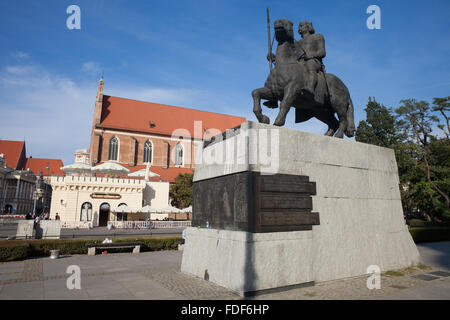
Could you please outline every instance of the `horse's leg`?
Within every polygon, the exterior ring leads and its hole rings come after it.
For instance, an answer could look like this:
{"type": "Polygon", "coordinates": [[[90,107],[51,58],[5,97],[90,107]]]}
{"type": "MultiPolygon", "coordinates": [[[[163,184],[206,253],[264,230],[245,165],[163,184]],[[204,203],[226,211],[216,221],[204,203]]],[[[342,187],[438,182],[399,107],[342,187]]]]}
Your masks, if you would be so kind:
{"type": "Polygon", "coordinates": [[[335,130],[329,127],[328,128],[328,129],[325,133],[324,135],[329,136],[333,136],[335,132],[335,130]]]}
{"type": "Polygon", "coordinates": [[[257,118],[260,123],[263,123],[270,124],[270,119],[262,113],[261,103],[261,99],[265,99],[270,100],[274,98],[270,89],[263,87],[265,88],[262,88],[256,89],[252,91],[252,95],[254,103],[253,111],[257,118]]]}
{"type": "Polygon", "coordinates": [[[343,138],[345,132],[347,128],[347,118],[346,105],[341,103],[340,104],[334,107],[338,116],[339,122],[339,127],[335,135],[335,137],[339,138],[343,138]]]}
{"type": "Polygon", "coordinates": [[[339,121],[339,126],[338,130],[334,136],[342,139],[347,130],[348,136],[353,136],[354,127],[353,112],[353,105],[349,96],[348,89],[345,85],[340,79],[335,76],[331,74],[326,74],[329,89],[330,97],[330,103],[332,108],[337,114],[339,121]]]}
{"type": "Polygon", "coordinates": [[[339,126],[339,121],[335,118],[334,114],[335,113],[330,110],[329,112],[325,112],[319,113],[315,115],[317,119],[323,122],[328,125],[328,129],[326,133],[324,134],[327,136],[333,136],[339,126]]]}
{"type": "Polygon", "coordinates": [[[285,123],[287,114],[292,106],[297,94],[300,92],[301,88],[297,82],[296,81],[292,81],[285,87],[284,91],[284,95],[283,99],[280,104],[280,109],[278,114],[274,122],[274,125],[279,126],[283,126],[285,123]]]}

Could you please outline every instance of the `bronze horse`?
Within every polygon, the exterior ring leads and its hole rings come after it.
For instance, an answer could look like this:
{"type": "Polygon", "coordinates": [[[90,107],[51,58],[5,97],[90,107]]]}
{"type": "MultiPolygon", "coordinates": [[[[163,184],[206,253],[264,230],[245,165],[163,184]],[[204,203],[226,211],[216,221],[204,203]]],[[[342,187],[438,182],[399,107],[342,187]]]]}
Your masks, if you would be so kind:
{"type": "Polygon", "coordinates": [[[306,121],[313,117],[315,117],[329,126],[326,135],[341,138],[345,135],[352,137],[355,131],[353,106],[348,89],[342,81],[335,75],[327,73],[323,76],[319,76],[313,99],[304,96],[301,89],[305,87],[307,72],[305,65],[299,58],[299,49],[295,42],[292,27],[292,22],[286,19],[275,20],[275,37],[278,43],[275,58],[275,67],[270,73],[263,88],[256,89],[252,91],[254,106],[253,110],[259,122],[269,124],[271,120],[261,112],[261,99],[280,102],[279,112],[273,124],[277,126],[284,126],[287,114],[292,106],[296,108],[296,123],[306,121]],[[339,121],[335,118],[336,113],[339,121]]]}

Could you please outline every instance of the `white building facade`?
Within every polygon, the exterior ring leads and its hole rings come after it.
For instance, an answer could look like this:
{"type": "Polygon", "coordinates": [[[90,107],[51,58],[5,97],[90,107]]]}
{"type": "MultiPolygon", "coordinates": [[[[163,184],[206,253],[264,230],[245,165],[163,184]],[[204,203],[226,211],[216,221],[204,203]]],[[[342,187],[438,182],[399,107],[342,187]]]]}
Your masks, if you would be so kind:
{"type": "Polygon", "coordinates": [[[138,212],[143,206],[148,205],[157,209],[163,209],[169,204],[169,182],[155,181],[148,181],[141,179],[129,179],[98,177],[78,176],[66,176],[64,177],[51,177],[51,185],[53,190],[50,216],[53,220],[58,212],[61,221],[74,222],[91,222],[91,226],[106,226],[109,221],[132,220],[136,221],[148,219],[149,215],[143,214],[138,212]],[[124,214],[114,212],[117,207],[124,204],[133,212],[124,214]]]}

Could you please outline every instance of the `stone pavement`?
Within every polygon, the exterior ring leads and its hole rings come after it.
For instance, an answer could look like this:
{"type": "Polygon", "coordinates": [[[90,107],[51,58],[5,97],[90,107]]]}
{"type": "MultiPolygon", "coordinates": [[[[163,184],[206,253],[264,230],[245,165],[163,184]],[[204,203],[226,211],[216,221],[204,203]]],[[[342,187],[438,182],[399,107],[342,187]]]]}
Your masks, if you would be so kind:
{"type": "Polygon", "coordinates": [[[48,258],[29,259],[24,261],[16,262],[0,263],[0,299],[118,299],[122,300],[129,299],[238,299],[237,295],[225,289],[197,278],[184,275],[179,272],[181,262],[182,252],[176,251],[162,251],[158,252],[147,252],[138,254],[124,253],[91,256],[83,255],[76,255],[55,260],[48,258]],[[81,273],[81,289],[68,290],[66,283],[70,274],[65,273],[69,265],[76,265],[80,267],[81,273]]]}
{"type": "MultiPolygon", "coordinates": [[[[52,260],[48,258],[39,258],[16,262],[0,263],[0,299],[120,299],[182,299],[194,300],[241,299],[238,295],[226,289],[204,280],[180,273],[182,251],[161,251],[136,254],[120,253],[92,256],[78,255],[52,260]],[[78,265],[81,270],[81,289],[69,290],[66,285],[68,275],[66,271],[69,265],[78,265]]],[[[442,242],[418,246],[424,263],[431,267],[411,268],[398,272],[387,272],[381,276],[381,290],[368,290],[366,286],[367,276],[315,284],[315,286],[299,288],[280,292],[260,295],[250,299],[268,299],[281,300],[297,299],[301,300],[322,299],[450,299],[450,270],[449,266],[450,242],[442,242]]]]}

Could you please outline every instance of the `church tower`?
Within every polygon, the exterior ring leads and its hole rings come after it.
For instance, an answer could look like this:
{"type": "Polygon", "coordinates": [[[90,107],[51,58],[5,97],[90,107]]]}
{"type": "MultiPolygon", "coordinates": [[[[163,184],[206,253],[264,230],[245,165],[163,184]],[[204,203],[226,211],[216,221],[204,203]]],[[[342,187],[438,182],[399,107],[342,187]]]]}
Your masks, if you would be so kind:
{"type": "Polygon", "coordinates": [[[91,135],[90,148],[90,159],[91,165],[95,165],[99,160],[99,156],[101,144],[101,139],[102,137],[100,133],[95,132],[96,127],[100,124],[102,114],[103,96],[104,78],[102,76],[99,82],[96,98],[93,120],[91,135]]]}

